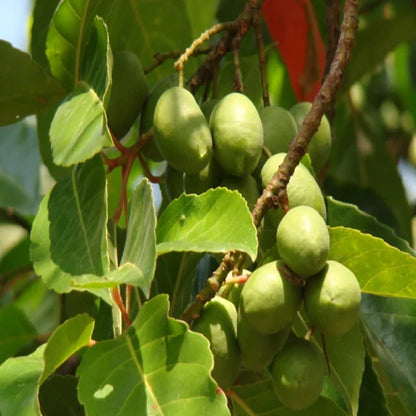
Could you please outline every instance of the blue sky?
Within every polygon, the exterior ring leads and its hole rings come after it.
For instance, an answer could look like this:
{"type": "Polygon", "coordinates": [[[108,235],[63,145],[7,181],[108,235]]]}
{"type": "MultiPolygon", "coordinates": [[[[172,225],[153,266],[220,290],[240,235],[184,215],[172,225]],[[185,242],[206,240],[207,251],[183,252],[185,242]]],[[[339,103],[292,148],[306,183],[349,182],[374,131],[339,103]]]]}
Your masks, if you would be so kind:
{"type": "Polygon", "coordinates": [[[14,1],[4,0],[0,0],[0,39],[6,40],[13,44],[14,47],[24,50],[28,50],[27,45],[29,21],[32,5],[32,0],[20,0],[14,1]]]}

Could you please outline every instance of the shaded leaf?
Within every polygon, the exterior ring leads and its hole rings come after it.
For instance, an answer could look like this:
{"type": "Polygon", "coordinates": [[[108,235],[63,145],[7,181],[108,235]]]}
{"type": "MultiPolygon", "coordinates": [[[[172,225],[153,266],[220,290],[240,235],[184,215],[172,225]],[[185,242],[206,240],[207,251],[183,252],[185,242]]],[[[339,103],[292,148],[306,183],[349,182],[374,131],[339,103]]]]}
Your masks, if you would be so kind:
{"type": "Polygon", "coordinates": [[[53,156],[54,164],[67,166],[82,162],[90,158],[100,151],[105,146],[111,146],[111,139],[107,124],[104,106],[92,88],[85,84],[80,84],[65,100],[58,108],[54,116],[49,132],[53,156]]]}
{"type": "Polygon", "coordinates": [[[416,354],[414,346],[414,340],[416,336],[416,301],[408,299],[397,299],[366,295],[363,300],[361,310],[363,328],[382,366],[383,370],[387,375],[392,386],[392,391],[385,391],[399,401],[409,414],[415,414],[416,406],[414,399],[416,395],[416,354]]]}
{"type": "Polygon", "coordinates": [[[46,108],[48,104],[58,101],[64,96],[64,91],[57,81],[49,75],[49,73],[37,63],[33,61],[28,54],[12,47],[10,43],[0,40],[0,59],[2,63],[0,70],[0,125],[4,125],[14,123],[31,114],[37,113],[46,108]]]}
{"type": "Polygon", "coordinates": [[[39,397],[40,407],[43,415],[48,416],[81,416],[85,415],[84,409],[77,399],[77,387],[78,379],[75,377],[70,375],[62,376],[63,375],[54,374],[41,385],[39,393],[39,397]]]}
{"type": "Polygon", "coordinates": [[[397,248],[414,256],[416,256],[416,254],[407,241],[397,236],[393,230],[377,220],[376,218],[361,210],[355,205],[336,200],[331,197],[326,197],[327,215],[327,222],[330,227],[342,226],[357,229],[364,233],[372,234],[373,236],[381,238],[389,244],[397,248]]]}
{"type": "Polygon", "coordinates": [[[94,321],[88,314],[81,314],[69,319],[68,319],[56,329],[48,340],[44,353],[45,366],[42,375],[39,380],[40,384],[67,359],[81,348],[88,345],[91,340],[91,338],[94,326],[94,321]]]}
{"type": "Polygon", "coordinates": [[[416,274],[416,259],[408,254],[401,251],[396,248],[389,245],[381,239],[368,234],[364,234],[357,230],[340,227],[330,228],[330,258],[343,264],[353,271],[359,282],[363,292],[386,296],[395,296],[411,298],[416,298],[416,282],[414,278],[416,274]]]}
{"type": "Polygon", "coordinates": [[[24,215],[35,215],[37,210],[40,199],[40,179],[39,175],[40,163],[40,157],[37,143],[36,130],[33,124],[26,120],[10,126],[0,127],[0,206],[9,207],[24,215]]]}
{"type": "MultiPolygon", "coordinates": [[[[40,205],[38,213],[33,223],[31,234],[30,256],[37,274],[41,276],[46,285],[59,293],[69,292],[73,287],[71,283],[78,276],[91,274],[102,275],[108,271],[106,220],[107,221],[105,173],[102,161],[98,157],[73,169],[70,175],[56,184],[52,191],[45,196],[40,205]]],[[[109,302],[108,290],[92,291],[109,302]]]]}
{"type": "Polygon", "coordinates": [[[23,348],[31,344],[37,338],[37,331],[22,311],[17,307],[13,305],[8,305],[0,309],[0,363],[1,363],[18,352],[23,348]]]}
{"type": "Polygon", "coordinates": [[[177,199],[171,202],[160,217],[157,228],[157,249],[159,255],[172,251],[219,252],[226,252],[233,249],[245,252],[254,260],[257,252],[257,245],[256,230],[253,224],[246,202],[237,191],[231,191],[224,188],[214,188],[198,196],[193,194],[187,195],[183,194],[177,199]]]}
{"type": "Polygon", "coordinates": [[[41,416],[37,399],[38,380],[42,372],[43,366],[43,354],[46,344],[39,346],[31,355],[9,359],[0,366],[0,412],[2,416],[41,416]]]}
{"type": "Polygon", "coordinates": [[[79,376],[79,400],[84,404],[87,413],[94,414],[119,415],[142,414],[175,415],[179,413],[184,416],[198,414],[229,415],[224,394],[218,391],[215,383],[208,375],[212,367],[212,358],[208,348],[208,343],[204,337],[190,331],[185,323],[168,317],[168,301],[166,295],[160,295],[145,303],[131,327],[116,340],[99,342],[85,353],[77,372],[79,376]]]}

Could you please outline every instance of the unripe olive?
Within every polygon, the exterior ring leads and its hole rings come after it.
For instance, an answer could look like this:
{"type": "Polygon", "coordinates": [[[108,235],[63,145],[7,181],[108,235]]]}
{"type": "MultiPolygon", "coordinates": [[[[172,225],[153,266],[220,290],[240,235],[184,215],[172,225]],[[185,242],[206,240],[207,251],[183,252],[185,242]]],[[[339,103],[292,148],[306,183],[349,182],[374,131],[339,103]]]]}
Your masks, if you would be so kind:
{"type": "Polygon", "coordinates": [[[241,351],[242,356],[241,364],[250,369],[257,371],[261,371],[271,363],[276,354],[284,345],[289,335],[291,329],[290,325],[278,332],[273,334],[262,334],[251,327],[239,314],[237,324],[237,335],[238,341],[241,351]]]}
{"type": "Polygon", "coordinates": [[[181,87],[172,87],[164,92],[159,99],[154,112],[153,125],[156,142],[161,153],[168,163],[178,170],[187,173],[196,173],[202,170],[208,163],[211,156],[212,144],[212,139],[208,124],[205,118],[193,96],[189,91],[181,87]]]}
{"type": "Polygon", "coordinates": [[[210,341],[210,348],[214,358],[214,367],[212,371],[212,376],[223,390],[228,390],[234,382],[240,365],[241,355],[237,340],[237,312],[233,303],[221,297],[217,296],[205,304],[200,317],[195,323],[193,327],[194,330],[203,334],[210,341]]]}
{"type": "MultiPolygon", "coordinates": [[[[177,73],[174,73],[156,83],[151,89],[144,103],[141,114],[140,120],[139,135],[146,133],[152,126],[154,113],[157,102],[162,94],[168,89],[178,84],[178,77],[177,73]]],[[[154,161],[162,161],[163,157],[160,152],[154,140],[151,140],[143,149],[143,154],[148,158],[154,161]]]]}
{"type": "Polygon", "coordinates": [[[171,166],[167,165],[164,176],[164,181],[163,185],[165,188],[166,195],[169,200],[170,201],[179,197],[184,191],[184,174],[171,166]]]}
{"type": "Polygon", "coordinates": [[[263,125],[264,133],[264,146],[273,154],[288,151],[289,144],[293,141],[297,134],[298,128],[295,120],[291,113],[282,107],[274,106],[268,106],[259,110],[259,114],[263,125]]]}
{"type": "Polygon", "coordinates": [[[227,95],[219,101],[212,111],[209,124],[212,132],[214,144],[214,155],[217,161],[223,170],[229,174],[237,176],[244,176],[250,174],[255,168],[260,158],[263,144],[263,129],[261,121],[256,108],[249,98],[242,94],[238,93],[232,93],[227,95]]]}
{"type": "Polygon", "coordinates": [[[321,215],[314,209],[308,206],[301,205],[290,209],[281,220],[277,229],[276,238],[277,246],[280,257],[293,271],[301,277],[307,278],[317,273],[324,268],[328,259],[330,242],[328,229],[326,224],[321,215]]]}
{"type": "Polygon", "coordinates": [[[295,410],[300,410],[308,407],[314,403],[319,397],[321,393],[324,379],[325,372],[324,360],[318,349],[309,341],[303,339],[299,339],[294,341],[289,341],[281,351],[277,353],[272,366],[272,380],[274,389],[280,401],[289,408],[295,410]]]}
{"type": "Polygon", "coordinates": [[[112,79],[112,85],[110,98],[107,110],[108,125],[117,138],[121,139],[129,130],[140,113],[147,94],[149,89],[147,81],[139,58],[133,52],[126,50],[114,52],[112,79]]]}
{"type": "MultiPolygon", "coordinates": [[[[314,169],[318,175],[329,159],[331,147],[331,130],[329,122],[326,116],[323,114],[319,128],[312,137],[308,147],[308,152],[311,158],[314,169]]],[[[306,116],[309,112],[313,104],[309,102],[300,102],[295,105],[289,110],[295,119],[299,130],[306,116]]]]}
{"type": "Polygon", "coordinates": [[[302,289],[288,281],[282,275],[280,269],[284,264],[280,261],[275,261],[263,265],[255,270],[243,287],[240,298],[239,311],[243,320],[245,320],[253,329],[264,334],[273,334],[283,329],[287,326],[291,324],[297,311],[302,299],[302,289]]]}
{"type": "MultiPolygon", "coordinates": [[[[300,205],[306,205],[316,209],[325,221],[327,217],[326,212],[326,208],[324,198],[317,182],[308,170],[303,164],[299,164],[296,168],[288,183],[287,191],[290,209],[300,205]]],[[[278,153],[269,158],[263,166],[261,173],[263,187],[266,187],[279,167],[282,163],[287,153],[278,153]]],[[[276,226],[280,221],[283,215],[283,211],[279,208],[278,210],[269,210],[268,212],[276,226]]]]}
{"type": "Polygon", "coordinates": [[[238,190],[243,197],[247,202],[249,210],[253,209],[259,197],[259,192],[256,181],[253,176],[249,175],[242,177],[237,177],[228,175],[221,180],[220,186],[226,187],[231,190],[238,190]]]}
{"type": "Polygon", "coordinates": [[[188,173],[184,175],[184,182],[185,192],[189,194],[190,193],[200,194],[210,189],[215,187],[219,184],[220,178],[220,170],[214,158],[212,156],[208,163],[200,172],[192,174],[188,174],[188,173]]]}
{"type": "Polygon", "coordinates": [[[356,322],[358,317],[361,299],[361,293],[360,286],[356,277],[352,271],[340,263],[335,261],[329,260],[326,267],[318,274],[307,280],[304,297],[305,309],[313,325],[326,335],[331,336],[341,336],[350,330],[356,322]]]}

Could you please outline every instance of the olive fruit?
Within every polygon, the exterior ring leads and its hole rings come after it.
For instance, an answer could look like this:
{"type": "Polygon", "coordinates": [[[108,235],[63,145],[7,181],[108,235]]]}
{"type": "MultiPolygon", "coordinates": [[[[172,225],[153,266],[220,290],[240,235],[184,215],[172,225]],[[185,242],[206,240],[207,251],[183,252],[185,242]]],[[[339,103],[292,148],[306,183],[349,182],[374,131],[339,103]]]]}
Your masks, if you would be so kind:
{"type": "Polygon", "coordinates": [[[237,190],[243,197],[247,201],[248,207],[251,211],[253,209],[259,197],[259,192],[256,181],[253,176],[249,175],[242,177],[237,177],[228,175],[221,180],[220,186],[226,187],[231,190],[237,190]]]}
{"type": "Polygon", "coordinates": [[[278,332],[273,334],[262,334],[251,327],[239,314],[237,324],[237,337],[241,352],[241,364],[246,367],[252,370],[261,371],[271,363],[276,353],[282,349],[289,335],[291,329],[290,325],[278,332]]]}
{"type": "MultiPolygon", "coordinates": [[[[306,205],[315,209],[322,217],[326,221],[327,216],[325,202],[320,188],[313,176],[303,164],[299,164],[296,168],[288,183],[287,190],[290,208],[293,208],[300,205],[306,205]]],[[[269,158],[264,165],[261,172],[262,184],[265,188],[283,161],[287,153],[278,153],[269,158]]],[[[276,226],[279,222],[283,215],[282,209],[270,210],[268,212],[276,226]]]]}
{"type": "Polygon", "coordinates": [[[185,192],[189,194],[190,193],[200,194],[208,190],[217,186],[219,182],[220,178],[220,170],[213,156],[208,163],[201,171],[197,173],[189,174],[188,173],[184,175],[184,182],[185,192]]]}
{"type": "Polygon", "coordinates": [[[295,120],[291,113],[282,107],[274,106],[268,106],[259,110],[259,114],[263,125],[264,133],[264,146],[273,154],[288,151],[289,144],[293,141],[297,134],[298,128],[295,120]]]}
{"type": "MultiPolygon", "coordinates": [[[[308,147],[308,152],[311,158],[314,169],[317,174],[319,173],[328,161],[330,155],[331,143],[331,130],[329,122],[326,116],[323,114],[319,128],[312,137],[308,147]]],[[[309,112],[313,104],[309,102],[301,102],[296,104],[289,110],[295,119],[299,130],[306,116],[309,112]]]]}
{"type": "Polygon", "coordinates": [[[254,329],[264,334],[270,334],[275,333],[283,329],[292,322],[302,299],[302,289],[288,281],[282,275],[281,271],[284,266],[281,261],[274,261],[263,265],[255,270],[244,285],[240,297],[239,311],[243,320],[244,320],[254,329]]]}
{"type": "MultiPolygon", "coordinates": [[[[178,74],[176,73],[166,77],[159,81],[151,88],[143,106],[140,119],[139,136],[145,133],[153,126],[153,118],[156,105],[161,95],[168,89],[178,84],[178,74]]],[[[157,162],[164,160],[154,140],[151,140],[143,149],[143,154],[150,159],[157,162]]]]}
{"type": "Polygon", "coordinates": [[[303,278],[307,278],[317,273],[324,268],[328,259],[330,242],[328,229],[325,222],[322,217],[315,209],[308,206],[300,205],[289,210],[282,219],[278,226],[276,236],[277,248],[281,259],[297,274],[303,278]]]}
{"type": "Polygon", "coordinates": [[[149,89],[148,85],[140,60],[133,52],[126,50],[114,52],[113,60],[112,83],[111,93],[107,110],[107,117],[109,127],[116,137],[120,139],[125,136],[140,113],[147,94],[149,89]]]}
{"type": "Polygon", "coordinates": [[[255,106],[245,95],[238,93],[230,93],[221,99],[214,108],[211,114],[209,122],[213,137],[214,145],[214,156],[221,167],[227,174],[238,176],[244,176],[250,174],[255,168],[260,158],[263,145],[263,129],[260,117],[255,106]]]}
{"type": "Polygon", "coordinates": [[[319,398],[322,390],[325,373],[324,359],[317,348],[309,341],[302,339],[298,339],[289,341],[280,352],[277,353],[272,365],[272,381],[274,389],[280,401],[289,408],[295,410],[300,410],[310,406],[319,398]]]}
{"type": "Polygon", "coordinates": [[[219,296],[217,296],[205,304],[200,317],[193,326],[193,330],[201,333],[210,341],[210,348],[214,358],[214,367],[212,371],[212,376],[223,390],[228,390],[234,382],[240,365],[241,355],[237,340],[237,312],[233,303],[219,296]]]}
{"type": "Polygon", "coordinates": [[[361,295],[360,286],[354,273],[342,264],[335,261],[329,260],[326,267],[318,274],[307,280],[305,290],[304,300],[306,312],[310,318],[313,325],[326,335],[331,336],[341,336],[350,330],[357,320],[361,301],[361,295]]]}
{"type": "Polygon", "coordinates": [[[205,118],[193,96],[189,91],[181,87],[172,87],[164,92],[159,99],[156,105],[153,121],[154,133],[157,145],[161,153],[167,162],[176,169],[182,172],[189,173],[196,173],[202,170],[208,163],[211,156],[212,144],[212,139],[208,124],[205,118]]]}

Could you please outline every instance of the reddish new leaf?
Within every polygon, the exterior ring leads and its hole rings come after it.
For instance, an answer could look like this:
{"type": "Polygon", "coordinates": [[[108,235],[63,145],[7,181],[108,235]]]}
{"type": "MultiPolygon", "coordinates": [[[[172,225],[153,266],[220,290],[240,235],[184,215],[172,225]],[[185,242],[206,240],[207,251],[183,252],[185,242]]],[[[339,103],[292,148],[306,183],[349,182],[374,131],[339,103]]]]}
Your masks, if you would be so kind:
{"type": "Polygon", "coordinates": [[[299,101],[312,101],[320,86],[320,81],[323,73],[325,62],[325,49],[310,0],[265,0],[262,7],[264,17],[273,40],[287,68],[293,89],[299,101]]]}

